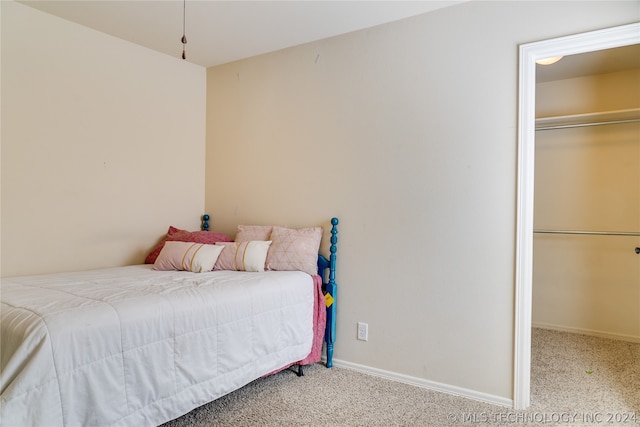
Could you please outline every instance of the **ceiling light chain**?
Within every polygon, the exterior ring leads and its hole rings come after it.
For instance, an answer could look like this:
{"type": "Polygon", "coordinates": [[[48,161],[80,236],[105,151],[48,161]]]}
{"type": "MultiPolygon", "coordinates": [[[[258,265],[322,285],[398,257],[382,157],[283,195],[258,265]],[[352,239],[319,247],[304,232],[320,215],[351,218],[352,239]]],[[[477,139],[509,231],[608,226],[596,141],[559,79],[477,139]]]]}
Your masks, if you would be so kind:
{"type": "Polygon", "coordinates": [[[183,0],[183,34],[181,40],[182,45],[183,43],[182,58],[183,60],[186,59],[186,55],[185,48],[187,43],[186,32],[185,30],[186,26],[186,0],[183,0]]]}

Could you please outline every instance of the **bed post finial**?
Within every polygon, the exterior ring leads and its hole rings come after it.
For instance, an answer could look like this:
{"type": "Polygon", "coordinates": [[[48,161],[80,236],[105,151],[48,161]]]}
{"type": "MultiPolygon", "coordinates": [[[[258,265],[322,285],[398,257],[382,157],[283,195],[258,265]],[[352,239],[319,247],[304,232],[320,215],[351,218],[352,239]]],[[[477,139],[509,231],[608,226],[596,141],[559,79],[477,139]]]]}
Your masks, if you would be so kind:
{"type": "Polygon", "coordinates": [[[327,345],[327,358],[326,367],[329,368],[333,366],[332,360],[333,356],[334,345],[336,337],[336,317],[337,285],[335,281],[337,242],[337,226],[339,222],[338,218],[335,217],[330,220],[332,225],[330,243],[329,280],[326,286],[326,292],[331,298],[332,303],[327,306],[327,319],[326,317],[327,326],[325,332],[325,341],[327,345]]]}
{"type": "Polygon", "coordinates": [[[209,231],[209,223],[210,217],[208,214],[204,214],[202,217],[202,222],[201,229],[204,231],[209,231]]]}
{"type": "Polygon", "coordinates": [[[335,266],[336,262],[337,242],[337,232],[338,234],[337,226],[339,222],[338,218],[333,217],[331,221],[332,225],[330,243],[331,241],[330,252],[330,274],[329,281],[335,283],[335,266]]]}

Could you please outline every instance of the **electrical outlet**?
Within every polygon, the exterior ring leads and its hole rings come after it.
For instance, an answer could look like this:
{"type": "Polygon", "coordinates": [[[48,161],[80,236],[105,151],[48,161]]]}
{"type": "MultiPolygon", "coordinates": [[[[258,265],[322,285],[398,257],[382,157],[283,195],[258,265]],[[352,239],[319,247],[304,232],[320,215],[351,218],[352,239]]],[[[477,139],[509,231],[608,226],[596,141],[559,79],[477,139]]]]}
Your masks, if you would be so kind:
{"type": "Polygon", "coordinates": [[[364,341],[368,341],[368,323],[358,322],[357,325],[357,339],[360,340],[364,341]]]}

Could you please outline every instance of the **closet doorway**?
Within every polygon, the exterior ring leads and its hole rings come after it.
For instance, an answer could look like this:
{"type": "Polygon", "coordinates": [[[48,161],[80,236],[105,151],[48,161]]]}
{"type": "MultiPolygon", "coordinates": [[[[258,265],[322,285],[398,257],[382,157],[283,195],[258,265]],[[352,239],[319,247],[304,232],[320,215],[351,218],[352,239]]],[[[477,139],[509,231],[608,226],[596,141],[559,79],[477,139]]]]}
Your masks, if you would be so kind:
{"type": "Polygon", "coordinates": [[[640,44],[566,56],[552,65],[536,65],[536,122],[535,145],[533,299],[532,322],[534,327],[640,342],[640,258],[634,251],[640,244],[640,44]]]}
{"type": "MultiPolygon", "coordinates": [[[[640,44],[640,24],[632,24],[624,26],[529,44],[520,46],[519,124],[518,133],[518,195],[517,218],[515,341],[514,352],[514,409],[524,409],[530,405],[530,392],[531,348],[533,265],[534,219],[534,197],[536,122],[536,60],[559,56],[568,56],[640,44]]],[[[590,231],[588,230],[558,230],[556,231],[590,231]]],[[[581,239],[587,236],[576,235],[581,239]]],[[[634,247],[627,249],[633,251],[634,247]]]]}

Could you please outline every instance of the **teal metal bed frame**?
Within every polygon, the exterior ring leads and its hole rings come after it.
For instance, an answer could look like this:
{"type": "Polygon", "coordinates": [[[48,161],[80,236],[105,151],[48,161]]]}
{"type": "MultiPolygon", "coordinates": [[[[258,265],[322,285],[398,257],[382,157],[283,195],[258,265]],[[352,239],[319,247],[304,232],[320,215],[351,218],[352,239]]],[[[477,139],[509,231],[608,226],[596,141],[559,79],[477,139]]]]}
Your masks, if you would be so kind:
{"type": "Polygon", "coordinates": [[[330,255],[329,260],[321,254],[318,255],[318,274],[322,277],[323,285],[323,291],[327,308],[325,335],[326,351],[326,367],[330,369],[333,365],[333,359],[334,345],[336,337],[336,317],[337,285],[335,280],[336,264],[337,240],[337,235],[338,231],[337,226],[339,222],[338,218],[333,217],[331,221],[332,226],[331,230],[330,247],[330,255]],[[329,269],[328,280],[326,280],[326,272],[329,269]]]}

